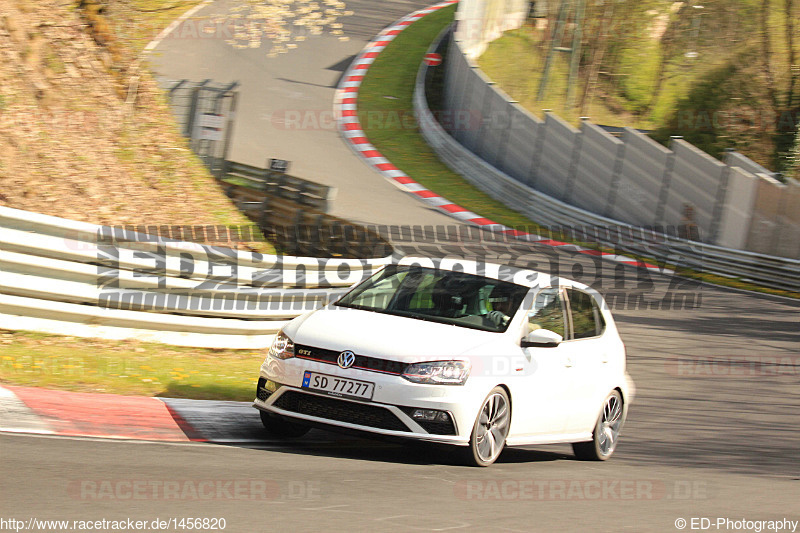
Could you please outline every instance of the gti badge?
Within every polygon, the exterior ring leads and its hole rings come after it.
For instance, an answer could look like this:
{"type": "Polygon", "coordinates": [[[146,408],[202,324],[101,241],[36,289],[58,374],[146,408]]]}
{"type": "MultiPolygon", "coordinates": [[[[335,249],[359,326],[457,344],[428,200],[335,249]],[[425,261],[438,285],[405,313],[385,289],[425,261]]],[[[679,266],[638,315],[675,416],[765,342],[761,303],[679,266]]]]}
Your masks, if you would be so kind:
{"type": "Polygon", "coordinates": [[[340,353],[337,360],[337,363],[340,368],[345,369],[350,368],[354,364],[355,360],[355,356],[354,352],[348,350],[340,353]]]}

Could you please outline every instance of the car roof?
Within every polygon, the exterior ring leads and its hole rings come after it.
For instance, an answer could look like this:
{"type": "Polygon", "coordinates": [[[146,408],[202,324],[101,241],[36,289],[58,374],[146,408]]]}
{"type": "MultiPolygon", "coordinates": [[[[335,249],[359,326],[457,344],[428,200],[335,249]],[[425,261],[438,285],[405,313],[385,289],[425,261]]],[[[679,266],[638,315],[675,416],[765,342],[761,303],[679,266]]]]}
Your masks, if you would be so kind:
{"type": "Polygon", "coordinates": [[[539,287],[562,286],[589,289],[584,284],[561,277],[552,276],[546,273],[529,269],[525,269],[504,264],[471,260],[455,257],[436,258],[416,256],[407,256],[398,261],[399,265],[404,266],[417,265],[423,267],[462,272],[513,283],[532,288],[539,287]]]}

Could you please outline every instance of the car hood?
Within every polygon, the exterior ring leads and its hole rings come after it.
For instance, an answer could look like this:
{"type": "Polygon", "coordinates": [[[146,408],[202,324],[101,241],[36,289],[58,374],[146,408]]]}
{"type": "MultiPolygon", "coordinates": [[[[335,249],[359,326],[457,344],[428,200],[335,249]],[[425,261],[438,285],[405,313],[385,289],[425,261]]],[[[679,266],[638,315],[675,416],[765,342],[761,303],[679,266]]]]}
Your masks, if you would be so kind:
{"type": "Polygon", "coordinates": [[[490,345],[501,343],[506,338],[505,334],[484,331],[422,320],[336,306],[327,307],[297,318],[284,328],[284,332],[297,344],[339,351],[350,350],[358,354],[404,362],[447,359],[462,356],[485,354],[490,345]]]}

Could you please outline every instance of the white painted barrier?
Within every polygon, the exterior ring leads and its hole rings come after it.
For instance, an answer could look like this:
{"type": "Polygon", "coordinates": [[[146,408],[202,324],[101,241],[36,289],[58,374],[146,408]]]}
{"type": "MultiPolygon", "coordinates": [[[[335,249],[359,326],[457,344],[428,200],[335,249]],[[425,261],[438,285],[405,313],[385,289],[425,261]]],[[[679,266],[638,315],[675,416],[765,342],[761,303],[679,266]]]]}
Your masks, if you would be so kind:
{"type": "Polygon", "coordinates": [[[133,231],[124,231],[0,206],[0,328],[32,330],[60,334],[117,339],[133,338],[170,344],[223,348],[262,348],[268,346],[275,333],[291,318],[323,305],[355,283],[392,261],[391,257],[359,260],[266,255],[198,243],[169,240],[133,231]]]}

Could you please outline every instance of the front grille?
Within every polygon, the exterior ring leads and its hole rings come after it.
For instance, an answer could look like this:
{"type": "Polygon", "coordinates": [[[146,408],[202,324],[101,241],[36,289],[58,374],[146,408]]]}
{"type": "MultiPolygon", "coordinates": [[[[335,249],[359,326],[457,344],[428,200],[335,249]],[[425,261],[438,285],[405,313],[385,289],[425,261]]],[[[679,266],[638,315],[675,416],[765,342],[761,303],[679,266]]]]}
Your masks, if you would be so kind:
{"type": "Polygon", "coordinates": [[[382,429],[409,432],[409,428],[390,411],[382,407],[358,402],[353,402],[303,393],[295,391],[285,391],[272,405],[284,410],[321,418],[382,429]]]}
{"type": "MultiPolygon", "coordinates": [[[[356,354],[353,368],[395,375],[401,375],[407,366],[407,363],[377,358],[356,354]]],[[[336,364],[341,351],[338,351],[297,344],[295,348],[296,357],[325,363],[336,364]]]]}

